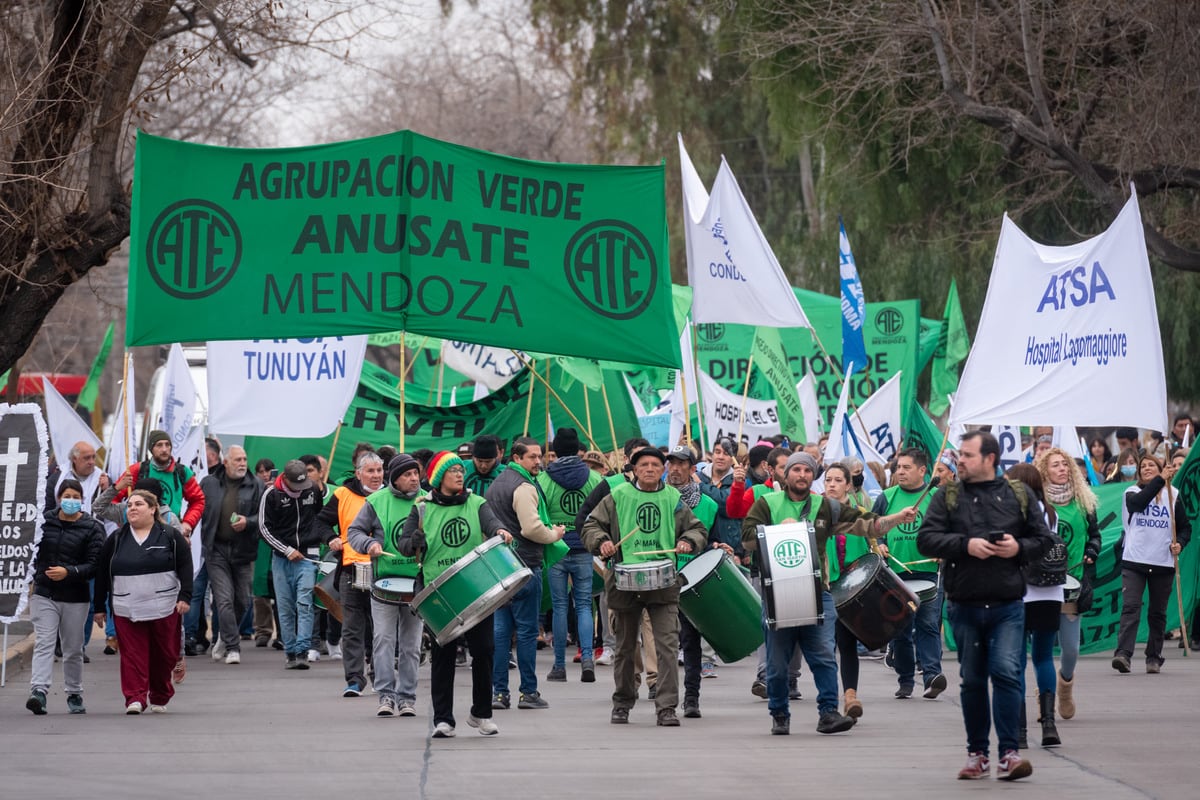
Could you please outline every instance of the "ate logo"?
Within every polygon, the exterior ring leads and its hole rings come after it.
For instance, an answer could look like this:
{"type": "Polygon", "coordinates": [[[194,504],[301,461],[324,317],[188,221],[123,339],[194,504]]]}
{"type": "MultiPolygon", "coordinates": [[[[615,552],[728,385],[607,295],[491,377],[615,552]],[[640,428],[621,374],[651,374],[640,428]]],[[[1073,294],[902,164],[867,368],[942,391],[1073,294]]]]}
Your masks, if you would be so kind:
{"type": "Polygon", "coordinates": [[[618,320],[631,319],[641,314],[650,305],[658,280],[658,266],[650,243],[640,231],[625,222],[617,220],[601,220],[585,226],[572,237],[566,248],[564,263],[567,280],[577,297],[591,309],[608,318],[618,320]]]}
{"type": "Polygon", "coordinates": [[[807,558],[807,547],[797,539],[785,539],[777,544],[772,553],[775,562],[786,568],[793,568],[801,566],[807,558]]]}
{"type": "Polygon", "coordinates": [[[561,496],[559,504],[562,511],[567,514],[573,516],[577,515],[585,500],[584,494],[579,490],[569,490],[561,496]]]}
{"type": "Polygon", "coordinates": [[[695,326],[698,339],[706,343],[714,343],[720,341],[723,337],[725,333],[725,325],[720,323],[705,323],[695,326]]]}
{"type": "Polygon", "coordinates": [[[637,508],[635,518],[639,528],[642,532],[651,533],[657,532],[661,524],[661,512],[657,505],[650,503],[645,503],[637,508]]]}
{"type": "Polygon", "coordinates": [[[403,517],[393,525],[390,533],[388,539],[390,547],[386,548],[394,553],[399,553],[399,542],[402,535],[405,520],[403,517]]]}
{"type": "Polygon", "coordinates": [[[150,228],[145,251],[146,265],[153,280],[167,294],[183,300],[199,299],[210,296],[228,284],[236,271],[242,255],[242,242],[239,229],[229,213],[215,204],[205,200],[189,199],[174,203],[157,216],[150,228]]]}
{"type": "Polygon", "coordinates": [[[918,509],[915,519],[911,522],[898,525],[895,529],[902,534],[915,534],[919,531],[925,515],[925,510],[918,509]]]}
{"type": "Polygon", "coordinates": [[[458,516],[445,522],[441,529],[440,534],[443,544],[451,548],[461,547],[467,540],[470,533],[470,527],[467,521],[458,516]]]}
{"type": "Polygon", "coordinates": [[[880,333],[890,336],[898,334],[903,329],[904,323],[903,314],[895,308],[883,308],[875,315],[874,322],[877,329],[880,333]]]}

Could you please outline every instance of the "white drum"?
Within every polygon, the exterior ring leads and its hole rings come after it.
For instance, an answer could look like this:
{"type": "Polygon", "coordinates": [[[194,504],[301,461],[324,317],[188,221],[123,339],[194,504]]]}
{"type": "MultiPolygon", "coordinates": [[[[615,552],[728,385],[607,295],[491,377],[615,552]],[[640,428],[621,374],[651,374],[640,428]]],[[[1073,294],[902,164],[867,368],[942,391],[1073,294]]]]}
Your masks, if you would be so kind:
{"type": "Polygon", "coordinates": [[[631,564],[618,563],[614,567],[616,588],[623,591],[640,592],[668,588],[675,585],[677,573],[675,563],[670,560],[655,560],[631,564]]]}
{"type": "Polygon", "coordinates": [[[1062,614],[1074,615],[1078,615],[1078,602],[1081,592],[1081,584],[1079,580],[1070,575],[1067,575],[1064,587],[1064,599],[1061,610],[1062,614]]]}
{"type": "Polygon", "coordinates": [[[815,532],[811,524],[804,522],[758,527],[757,534],[765,620],[769,628],[775,629],[817,624],[824,620],[821,596],[821,564],[815,532]]]}

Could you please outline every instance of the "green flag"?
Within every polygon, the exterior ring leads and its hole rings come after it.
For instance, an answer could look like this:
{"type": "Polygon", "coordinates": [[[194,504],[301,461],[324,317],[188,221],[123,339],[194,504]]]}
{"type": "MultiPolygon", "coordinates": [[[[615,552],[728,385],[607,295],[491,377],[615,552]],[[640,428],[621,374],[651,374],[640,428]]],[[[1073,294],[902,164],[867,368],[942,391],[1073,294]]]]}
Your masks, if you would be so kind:
{"type": "Polygon", "coordinates": [[[78,396],[76,406],[93,409],[96,403],[100,380],[113,344],[114,323],[110,322],[99,350],[92,364],[86,383],[78,396]]]}
{"type": "Polygon", "coordinates": [[[755,331],[751,352],[755,365],[767,379],[774,392],[782,432],[790,438],[801,437],[805,429],[802,406],[791,367],[778,330],[772,327],[758,326],[755,331]]]}
{"type": "Polygon", "coordinates": [[[943,440],[943,434],[921,406],[913,400],[908,416],[908,420],[903,442],[905,447],[913,447],[923,450],[926,454],[931,466],[940,455],[939,449],[943,440]]]}
{"type": "Polygon", "coordinates": [[[958,365],[966,358],[970,348],[968,335],[957,292],[956,281],[952,280],[945,307],[942,330],[937,349],[934,354],[931,378],[931,394],[929,402],[930,412],[937,416],[943,414],[948,406],[948,396],[957,391],[959,378],[958,365]]]}
{"type": "Polygon", "coordinates": [[[599,166],[536,162],[511,158],[401,131],[372,138],[290,149],[233,149],[183,143],[138,132],[135,154],[127,338],[129,346],[215,338],[238,339],[364,334],[398,330],[465,342],[673,367],[681,364],[667,249],[664,166],[599,166]]]}

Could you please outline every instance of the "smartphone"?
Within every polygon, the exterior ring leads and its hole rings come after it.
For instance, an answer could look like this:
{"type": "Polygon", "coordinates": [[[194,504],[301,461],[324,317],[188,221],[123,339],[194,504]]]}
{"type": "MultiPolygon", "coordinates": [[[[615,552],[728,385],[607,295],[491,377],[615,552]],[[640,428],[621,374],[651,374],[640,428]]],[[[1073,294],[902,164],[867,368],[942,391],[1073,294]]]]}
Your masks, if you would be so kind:
{"type": "Polygon", "coordinates": [[[275,469],[270,472],[270,479],[273,481],[278,478],[280,473],[278,469],[275,469]]]}
{"type": "Polygon", "coordinates": [[[987,539],[990,544],[999,544],[1007,534],[1003,531],[992,531],[987,534],[987,539]]]}

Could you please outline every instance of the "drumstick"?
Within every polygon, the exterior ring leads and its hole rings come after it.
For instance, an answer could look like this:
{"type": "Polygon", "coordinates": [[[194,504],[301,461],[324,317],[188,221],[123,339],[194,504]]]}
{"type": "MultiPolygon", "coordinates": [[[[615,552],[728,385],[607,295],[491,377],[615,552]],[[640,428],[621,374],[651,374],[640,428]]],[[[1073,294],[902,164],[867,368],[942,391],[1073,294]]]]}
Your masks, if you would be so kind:
{"type": "MultiPolygon", "coordinates": [[[[900,561],[889,552],[888,557],[892,559],[895,563],[903,568],[907,566],[904,563],[900,561]]],[[[907,569],[902,570],[907,572],[907,569]]]]}
{"type": "Polygon", "coordinates": [[[897,562],[902,563],[906,566],[917,565],[915,564],[933,563],[939,560],[936,558],[930,558],[926,559],[918,560],[907,562],[897,562]]]}
{"type": "Polygon", "coordinates": [[[640,526],[635,526],[635,528],[628,534],[622,538],[616,543],[615,547],[619,548],[624,542],[634,535],[640,530],[640,526]]]}
{"type": "Polygon", "coordinates": [[[633,555],[654,555],[672,553],[677,553],[677,549],[663,549],[659,550],[642,551],[631,554],[633,555]]]}

